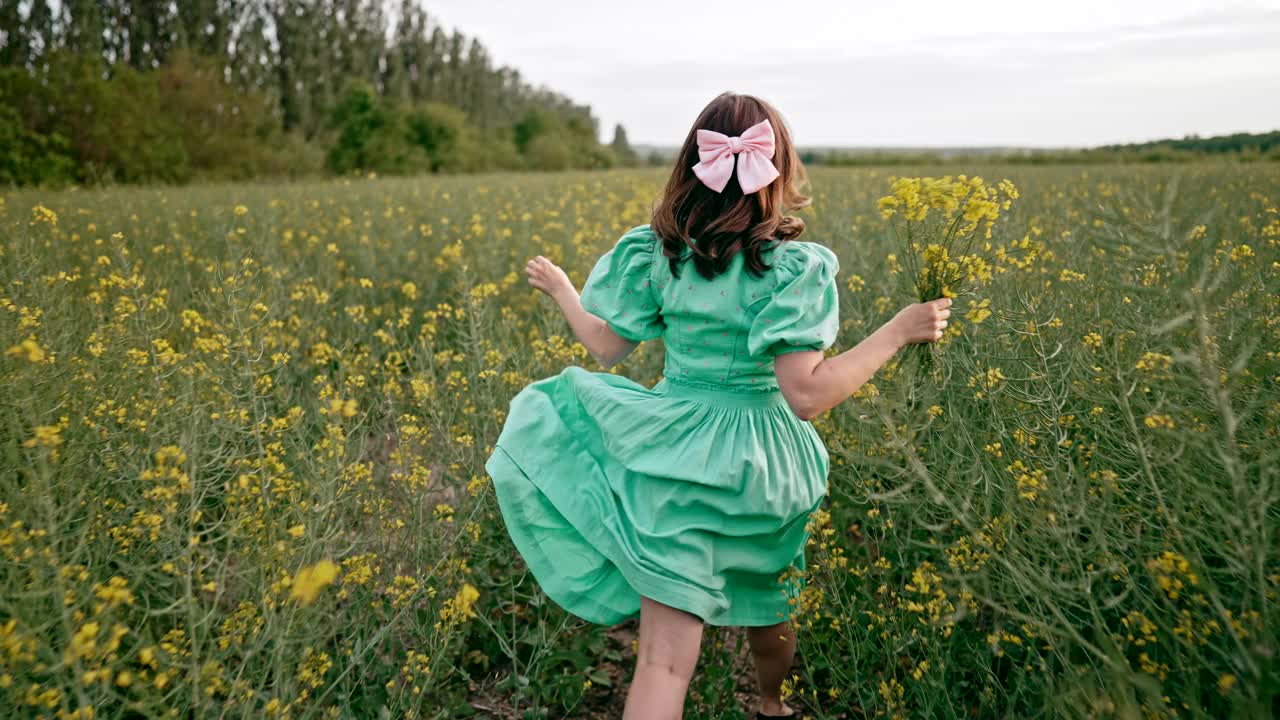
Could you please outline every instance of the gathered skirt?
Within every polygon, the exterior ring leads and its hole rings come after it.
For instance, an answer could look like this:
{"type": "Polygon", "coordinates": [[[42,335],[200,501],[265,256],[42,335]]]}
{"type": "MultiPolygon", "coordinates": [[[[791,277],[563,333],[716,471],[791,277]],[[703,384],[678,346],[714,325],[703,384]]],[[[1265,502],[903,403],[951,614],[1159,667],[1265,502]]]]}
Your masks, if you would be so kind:
{"type": "Polygon", "coordinates": [[[622,376],[571,366],[558,374],[529,384],[512,399],[506,422],[486,464],[510,538],[547,596],[570,613],[591,622],[610,626],[638,615],[641,596],[692,613],[712,625],[765,626],[787,620],[802,588],[809,516],[825,498],[829,463],[827,449],[811,424],[796,417],[777,388],[764,390],[697,384],[664,376],[652,389],[622,376]]]}

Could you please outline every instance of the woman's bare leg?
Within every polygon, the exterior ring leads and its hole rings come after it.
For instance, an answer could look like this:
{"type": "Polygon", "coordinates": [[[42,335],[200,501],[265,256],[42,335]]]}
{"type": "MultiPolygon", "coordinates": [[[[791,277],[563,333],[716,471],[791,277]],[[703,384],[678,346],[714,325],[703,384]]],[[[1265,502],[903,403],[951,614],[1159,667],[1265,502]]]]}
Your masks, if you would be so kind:
{"type": "Polygon", "coordinates": [[[629,689],[622,720],[679,720],[682,716],[685,698],[700,652],[704,624],[700,618],[684,611],[662,604],[642,596],[636,670],[629,689]]]}
{"type": "Polygon", "coordinates": [[[747,628],[749,643],[756,669],[761,699],[761,710],[767,715],[787,716],[794,712],[781,700],[781,685],[790,672],[796,649],[796,638],[795,631],[788,623],[784,622],[771,626],[747,628]]]}

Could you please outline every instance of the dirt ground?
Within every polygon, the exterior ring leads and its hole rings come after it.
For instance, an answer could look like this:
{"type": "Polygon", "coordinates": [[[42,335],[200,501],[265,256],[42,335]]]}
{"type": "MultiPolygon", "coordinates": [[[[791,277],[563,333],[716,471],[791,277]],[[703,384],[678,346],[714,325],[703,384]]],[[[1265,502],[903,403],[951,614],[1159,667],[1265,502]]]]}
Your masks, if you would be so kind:
{"type": "MultiPolygon", "coordinates": [[[[630,621],[619,625],[607,633],[613,645],[625,659],[623,663],[607,663],[601,666],[611,678],[611,687],[598,687],[596,691],[588,693],[580,707],[571,714],[563,715],[547,714],[548,720],[616,720],[621,717],[633,668],[631,664],[634,658],[631,648],[637,632],[637,621],[630,621]]],[[[734,718],[752,718],[758,700],[751,661],[742,628],[727,628],[722,632],[727,647],[737,647],[741,639],[741,649],[734,658],[733,671],[738,680],[735,694],[736,708],[702,709],[693,697],[686,705],[685,718],[689,720],[714,720],[734,718]]],[[[523,720],[527,706],[516,708],[509,698],[491,688],[483,688],[471,699],[470,705],[478,714],[474,717],[498,720],[523,720]]],[[[803,714],[797,711],[796,720],[802,720],[803,714]]]]}

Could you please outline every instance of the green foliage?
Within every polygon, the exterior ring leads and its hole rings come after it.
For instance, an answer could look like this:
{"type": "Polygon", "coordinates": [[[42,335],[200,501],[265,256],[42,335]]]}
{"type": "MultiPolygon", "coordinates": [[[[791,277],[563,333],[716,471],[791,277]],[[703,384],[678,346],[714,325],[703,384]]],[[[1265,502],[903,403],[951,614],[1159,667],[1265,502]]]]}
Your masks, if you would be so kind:
{"type": "Polygon", "coordinates": [[[609,150],[598,145],[589,126],[562,121],[555,113],[532,111],[509,132],[497,129],[484,131],[469,123],[465,112],[438,102],[405,107],[378,96],[370,85],[358,81],[352,84],[335,108],[330,128],[333,135],[328,154],[328,168],[334,172],[371,171],[388,174],[479,172],[502,169],[560,170],[610,167],[614,159],[609,150]]]}
{"type": "Polygon", "coordinates": [[[474,130],[468,127],[465,113],[458,109],[441,103],[427,103],[409,111],[407,115],[408,135],[410,141],[422,149],[430,160],[430,170],[434,172],[445,171],[462,171],[476,169],[471,167],[468,156],[472,144],[479,142],[474,130]]]}
{"type": "Polygon", "coordinates": [[[314,173],[319,167],[314,150],[303,145],[296,136],[284,134],[263,95],[238,91],[220,78],[220,69],[209,59],[178,51],[170,63],[151,72],[138,72],[124,65],[105,78],[101,63],[92,56],[63,53],[50,56],[47,76],[37,76],[19,68],[0,68],[0,126],[4,127],[5,169],[0,180],[18,184],[113,181],[118,182],[184,182],[196,177],[240,179],[264,175],[297,175],[314,173]]]}
{"type": "Polygon", "coordinates": [[[629,143],[625,129],[621,124],[615,125],[613,141],[609,144],[617,165],[627,167],[634,166],[639,163],[639,158],[636,152],[629,143]]]}
{"type": "Polygon", "coordinates": [[[60,185],[71,179],[75,171],[75,162],[67,139],[56,132],[45,135],[28,129],[22,122],[16,109],[6,103],[0,106],[0,184],[11,185],[60,185]]]}
{"type": "Polygon", "coordinates": [[[406,111],[410,141],[422,148],[430,160],[429,171],[441,173],[483,172],[521,167],[520,158],[507,132],[499,130],[483,130],[469,123],[466,114],[457,108],[446,104],[431,102],[412,107],[406,111]]]}
{"type": "Polygon", "coordinates": [[[1181,140],[1160,140],[1151,142],[1078,149],[1008,149],[935,151],[931,150],[805,150],[800,153],[802,162],[812,165],[853,166],[888,166],[934,164],[968,165],[995,162],[1024,165],[1046,165],[1092,163],[1187,163],[1215,159],[1227,159],[1243,162],[1280,160],[1280,130],[1268,133],[1254,134],[1242,133],[1204,138],[1190,136],[1181,140]]]}
{"type": "Polygon", "coordinates": [[[1211,154],[1231,154],[1254,153],[1264,154],[1275,148],[1280,148],[1280,130],[1260,134],[1242,133],[1205,137],[1190,135],[1180,139],[1159,140],[1141,143],[1108,145],[1103,146],[1098,149],[1109,152],[1131,152],[1166,151],[1211,154]]]}
{"type": "Polygon", "coordinates": [[[16,68],[5,69],[0,94],[2,104],[17,108],[28,133],[45,136],[58,135],[67,139],[69,155],[76,160],[76,181],[103,179],[134,181],[152,179],[178,181],[190,178],[190,170],[177,123],[165,112],[158,87],[150,77],[125,68],[109,80],[103,79],[101,65],[95,58],[59,52],[49,57],[47,76],[38,77],[16,68]]]}
{"type": "Polygon", "coordinates": [[[268,99],[260,93],[240,91],[222,78],[222,68],[210,57],[178,50],[167,64],[157,69],[153,75],[166,115],[176,123],[184,152],[193,173],[204,177],[224,179],[242,179],[265,175],[298,174],[289,170],[290,164],[296,162],[300,169],[315,165],[294,138],[286,140],[268,99]],[[282,153],[282,147],[297,153],[296,159],[282,153]]]}
{"type": "Polygon", "coordinates": [[[109,79],[103,79],[101,65],[94,57],[69,55],[56,56],[44,83],[49,119],[55,126],[64,123],[82,168],[82,180],[105,179],[133,183],[152,180],[175,182],[190,180],[192,173],[178,120],[170,114],[153,75],[122,67],[109,79]]]}
{"type": "Polygon", "coordinates": [[[575,159],[570,144],[561,133],[538,135],[526,144],[523,154],[532,166],[545,168],[553,170],[564,170],[571,167],[575,159]]]}
{"type": "Polygon", "coordinates": [[[402,174],[429,166],[428,157],[421,146],[411,143],[408,125],[403,114],[379,98],[371,86],[362,82],[355,82],[333,110],[332,125],[338,135],[328,150],[327,165],[333,172],[342,173],[358,170],[402,174]]]}
{"type": "Polygon", "coordinates": [[[220,179],[311,175],[323,169],[339,174],[361,171],[391,174],[484,172],[507,169],[557,170],[611,167],[618,156],[597,142],[592,123],[544,110],[531,110],[513,128],[484,128],[472,122],[460,108],[440,102],[401,104],[381,95],[367,81],[353,80],[336,102],[324,130],[308,141],[298,132],[284,131],[267,97],[259,93],[239,90],[222,79],[222,70],[212,58],[175,50],[167,64],[146,73],[120,66],[107,78],[95,57],[66,53],[50,56],[48,79],[19,68],[0,68],[0,98],[10,110],[0,117],[4,170],[0,180],[17,185],[60,182],[185,182],[197,177],[220,179]]]}
{"type": "Polygon", "coordinates": [[[610,167],[615,156],[599,145],[591,110],[547,89],[529,86],[512,67],[495,67],[482,43],[457,31],[447,33],[414,1],[404,0],[392,18],[380,0],[352,0],[334,5],[300,0],[166,3],[116,2],[18,3],[0,11],[0,25],[7,40],[0,48],[0,65],[6,75],[0,100],[19,109],[20,128],[7,118],[5,176],[9,183],[66,181],[183,182],[196,177],[225,179],[365,170],[394,174],[610,167]]]}

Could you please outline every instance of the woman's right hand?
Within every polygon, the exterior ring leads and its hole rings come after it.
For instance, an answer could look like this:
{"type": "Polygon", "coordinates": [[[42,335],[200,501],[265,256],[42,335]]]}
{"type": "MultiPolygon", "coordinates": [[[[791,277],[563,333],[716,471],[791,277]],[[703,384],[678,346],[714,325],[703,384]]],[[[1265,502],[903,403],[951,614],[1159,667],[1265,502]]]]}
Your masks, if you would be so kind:
{"type": "Polygon", "coordinates": [[[894,326],[903,345],[936,341],[942,338],[951,312],[949,308],[953,302],[951,298],[942,298],[932,301],[909,305],[902,309],[890,322],[894,326]]]}

